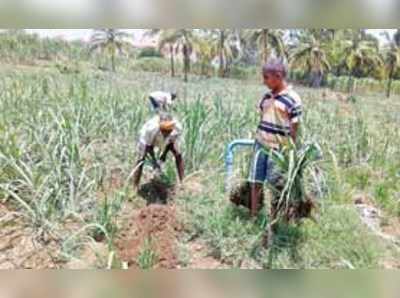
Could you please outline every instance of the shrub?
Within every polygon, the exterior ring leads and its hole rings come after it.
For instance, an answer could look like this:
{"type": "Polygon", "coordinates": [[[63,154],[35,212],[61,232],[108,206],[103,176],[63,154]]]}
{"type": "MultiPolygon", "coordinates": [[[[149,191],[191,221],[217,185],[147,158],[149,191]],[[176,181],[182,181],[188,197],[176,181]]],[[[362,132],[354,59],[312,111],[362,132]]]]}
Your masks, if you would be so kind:
{"type": "Polygon", "coordinates": [[[143,58],[156,57],[161,58],[162,56],[161,52],[158,49],[150,47],[149,47],[142,49],[139,53],[137,57],[138,59],[143,58]]]}
{"type": "Polygon", "coordinates": [[[232,66],[232,67],[230,70],[230,77],[236,79],[244,79],[242,80],[250,79],[255,73],[255,68],[253,67],[236,66],[232,66]]]}
{"type": "Polygon", "coordinates": [[[155,72],[166,73],[170,71],[170,66],[167,60],[161,58],[151,57],[153,58],[148,57],[150,58],[145,58],[139,59],[133,63],[133,70],[136,71],[155,72]]]}

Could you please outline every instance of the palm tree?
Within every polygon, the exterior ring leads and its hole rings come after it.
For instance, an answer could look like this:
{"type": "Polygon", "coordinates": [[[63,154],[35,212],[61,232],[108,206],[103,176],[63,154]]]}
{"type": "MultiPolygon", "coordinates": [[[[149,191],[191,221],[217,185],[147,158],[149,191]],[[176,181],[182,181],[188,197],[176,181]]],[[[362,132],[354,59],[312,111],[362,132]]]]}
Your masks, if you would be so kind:
{"type": "Polygon", "coordinates": [[[354,76],[360,76],[364,73],[370,74],[371,71],[375,71],[379,70],[383,66],[383,62],[379,54],[379,50],[378,46],[376,42],[372,40],[366,40],[362,38],[362,35],[356,34],[352,40],[345,41],[343,49],[342,62],[346,67],[349,73],[349,77],[348,90],[349,93],[353,92],[354,88],[353,79],[354,76]]]}
{"type": "Polygon", "coordinates": [[[225,73],[225,67],[224,69],[225,61],[225,52],[224,54],[226,47],[225,48],[226,42],[226,30],[224,29],[219,29],[219,41],[218,45],[219,57],[219,75],[220,77],[224,77],[225,73]]]}
{"type": "Polygon", "coordinates": [[[207,76],[209,76],[210,65],[213,59],[217,56],[218,50],[215,46],[214,41],[210,36],[205,36],[203,37],[198,37],[193,47],[194,50],[199,59],[199,62],[201,66],[201,74],[207,76]]]}
{"type": "Polygon", "coordinates": [[[394,41],[397,46],[400,46],[400,29],[397,29],[397,30],[393,38],[394,41]]]}
{"type": "Polygon", "coordinates": [[[91,38],[90,52],[92,52],[99,49],[108,53],[111,57],[111,61],[112,71],[115,72],[116,68],[115,62],[115,58],[117,53],[122,53],[123,49],[127,44],[126,39],[129,38],[129,34],[123,31],[116,29],[98,29],[94,31],[94,32],[91,38]]]}
{"type": "Polygon", "coordinates": [[[171,77],[175,77],[175,54],[178,50],[176,46],[176,37],[171,30],[165,29],[166,30],[160,29],[150,29],[147,34],[147,35],[152,36],[158,36],[159,38],[158,43],[158,47],[161,52],[166,46],[168,48],[170,56],[170,63],[171,77]]]}
{"type": "Polygon", "coordinates": [[[216,45],[215,46],[217,50],[219,59],[219,75],[221,78],[225,77],[228,71],[229,61],[233,62],[232,61],[234,57],[234,35],[232,30],[226,29],[217,29],[216,45]]]}
{"type": "Polygon", "coordinates": [[[327,58],[327,50],[325,45],[320,41],[316,39],[314,35],[310,34],[312,35],[307,35],[307,38],[303,37],[301,42],[296,47],[290,57],[290,63],[293,68],[299,68],[304,70],[308,73],[310,73],[310,85],[313,87],[320,87],[324,74],[330,70],[331,68],[330,64],[327,58]]]}
{"type": "Polygon", "coordinates": [[[384,34],[388,42],[388,47],[386,51],[386,58],[385,56],[386,67],[388,78],[387,92],[386,93],[387,97],[389,98],[391,94],[391,88],[393,79],[396,72],[400,67],[400,30],[399,28],[393,37],[393,39],[392,40],[387,32],[384,33],[384,34]]]}
{"type": "Polygon", "coordinates": [[[181,51],[183,56],[184,72],[184,81],[187,82],[188,80],[188,74],[190,70],[190,57],[193,49],[193,45],[195,41],[195,37],[193,29],[153,29],[153,34],[159,34],[159,48],[162,48],[169,44],[170,49],[171,59],[171,75],[175,76],[174,61],[174,57],[173,53],[176,52],[181,51]]]}
{"type": "Polygon", "coordinates": [[[236,59],[240,58],[241,52],[240,40],[239,33],[237,29],[212,29],[210,30],[206,29],[202,31],[208,38],[212,44],[213,52],[216,52],[218,57],[219,63],[219,70],[218,72],[220,77],[225,77],[229,71],[229,67],[236,59]]]}
{"type": "Polygon", "coordinates": [[[247,38],[250,42],[255,42],[257,45],[261,53],[261,60],[262,64],[266,63],[270,55],[269,45],[273,49],[278,57],[285,57],[286,53],[285,48],[283,41],[283,31],[274,29],[249,29],[246,34],[247,38]]]}

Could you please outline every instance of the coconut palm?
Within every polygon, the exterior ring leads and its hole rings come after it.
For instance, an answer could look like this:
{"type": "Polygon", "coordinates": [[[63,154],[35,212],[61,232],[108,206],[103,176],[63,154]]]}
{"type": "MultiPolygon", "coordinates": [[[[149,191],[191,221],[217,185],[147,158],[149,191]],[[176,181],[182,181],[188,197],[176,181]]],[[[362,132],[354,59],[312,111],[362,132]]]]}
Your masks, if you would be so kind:
{"type": "Polygon", "coordinates": [[[394,45],[391,45],[389,50],[386,55],[386,66],[388,74],[388,82],[386,95],[389,98],[391,94],[391,87],[395,72],[400,68],[400,47],[393,44],[394,45]]]}
{"type": "Polygon", "coordinates": [[[210,35],[214,42],[214,46],[218,54],[219,64],[219,76],[224,77],[228,74],[230,66],[240,60],[242,53],[242,49],[240,33],[238,29],[214,29],[216,30],[211,30],[210,35]]]}
{"type": "Polygon", "coordinates": [[[210,65],[213,59],[217,56],[218,50],[215,46],[214,42],[210,36],[205,36],[203,37],[199,37],[196,41],[193,46],[194,51],[198,57],[198,60],[200,64],[201,68],[201,74],[204,75],[209,76],[210,65]]]}
{"type": "Polygon", "coordinates": [[[396,45],[399,46],[400,46],[400,29],[397,29],[396,33],[394,35],[393,39],[396,45]]]}
{"type": "Polygon", "coordinates": [[[166,30],[160,29],[151,29],[147,34],[151,36],[158,36],[159,38],[158,43],[158,47],[161,52],[164,48],[168,48],[169,53],[170,55],[170,63],[171,77],[175,77],[175,55],[178,50],[176,46],[176,35],[172,34],[171,30],[165,29],[166,30]]]}
{"type": "Polygon", "coordinates": [[[220,77],[224,77],[225,71],[225,67],[224,69],[225,62],[224,62],[226,54],[225,50],[228,49],[229,51],[229,47],[226,47],[226,36],[227,34],[226,29],[219,29],[219,39],[218,43],[219,61],[219,75],[220,77]]]}
{"type": "Polygon", "coordinates": [[[93,34],[90,41],[90,53],[96,50],[100,50],[104,51],[110,55],[112,71],[116,71],[115,58],[118,53],[122,53],[124,47],[128,45],[127,38],[129,38],[129,34],[123,31],[116,29],[96,29],[93,34]]]}
{"type": "Polygon", "coordinates": [[[339,30],[337,29],[332,29],[320,28],[318,29],[300,29],[300,31],[305,31],[312,35],[317,39],[322,41],[327,42],[334,40],[337,36],[339,30]]]}
{"type": "Polygon", "coordinates": [[[360,76],[364,74],[370,75],[369,74],[374,71],[381,71],[383,64],[383,62],[379,53],[379,48],[375,41],[369,40],[364,39],[357,34],[350,40],[344,41],[343,45],[343,49],[342,62],[346,67],[349,73],[348,92],[352,92],[354,88],[353,79],[356,76],[360,76]]]}
{"type": "Polygon", "coordinates": [[[307,36],[307,38],[301,38],[302,41],[295,48],[290,56],[290,63],[293,68],[297,68],[301,69],[310,74],[310,83],[312,87],[318,87],[321,85],[322,79],[325,73],[329,71],[331,67],[329,62],[327,58],[327,49],[325,45],[312,34],[307,36]]]}
{"type": "Polygon", "coordinates": [[[193,49],[193,45],[195,41],[195,37],[194,30],[190,29],[153,29],[153,34],[159,34],[159,48],[163,48],[168,44],[171,55],[171,75],[175,75],[174,64],[174,57],[173,53],[181,52],[183,57],[184,73],[184,81],[187,82],[188,80],[188,74],[190,70],[190,58],[193,49]]]}
{"type": "Polygon", "coordinates": [[[275,29],[250,29],[246,31],[247,39],[251,42],[255,42],[258,47],[262,57],[261,60],[262,64],[266,63],[271,53],[269,47],[273,49],[278,57],[284,57],[286,54],[285,47],[283,41],[283,31],[275,29]]]}
{"type": "Polygon", "coordinates": [[[391,93],[391,88],[393,79],[396,72],[400,67],[400,29],[398,29],[395,35],[394,35],[392,39],[387,32],[383,33],[386,38],[388,43],[388,46],[386,50],[385,59],[385,63],[388,79],[387,91],[386,94],[388,98],[390,97],[391,93]]]}
{"type": "Polygon", "coordinates": [[[233,60],[234,56],[234,51],[233,38],[234,36],[232,30],[226,29],[218,29],[217,32],[216,43],[216,47],[218,52],[219,60],[219,76],[224,78],[227,73],[229,62],[229,61],[233,60]]]}

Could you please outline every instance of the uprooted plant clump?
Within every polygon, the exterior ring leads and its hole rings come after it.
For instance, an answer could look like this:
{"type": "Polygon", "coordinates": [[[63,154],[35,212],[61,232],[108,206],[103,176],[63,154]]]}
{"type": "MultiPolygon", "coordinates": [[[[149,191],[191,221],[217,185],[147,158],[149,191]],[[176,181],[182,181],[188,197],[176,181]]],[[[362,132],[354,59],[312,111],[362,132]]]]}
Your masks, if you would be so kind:
{"type": "MultiPolygon", "coordinates": [[[[230,192],[230,200],[234,205],[239,206],[246,207],[244,208],[250,209],[251,205],[251,187],[250,182],[241,182],[232,188],[230,192]]],[[[264,191],[262,194],[262,198],[264,198],[264,191]]],[[[261,201],[264,202],[264,200],[261,201]]]]}
{"type": "Polygon", "coordinates": [[[138,192],[139,196],[141,196],[146,201],[148,205],[156,203],[163,204],[167,204],[170,197],[173,191],[173,185],[159,178],[155,178],[141,186],[138,192]]]}
{"type": "Polygon", "coordinates": [[[294,144],[284,148],[281,152],[273,151],[269,152],[274,160],[278,169],[283,174],[272,188],[273,197],[276,216],[275,220],[283,219],[288,222],[298,222],[303,219],[312,218],[312,212],[316,207],[316,201],[306,192],[304,179],[307,170],[315,165],[316,162],[322,158],[322,153],[318,144],[310,143],[298,150],[294,144]]]}
{"type": "MultiPolygon", "coordinates": [[[[298,222],[302,219],[308,219],[312,218],[312,212],[316,209],[316,205],[315,200],[307,196],[305,200],[296,200],[292,202],[285,206],[277,204],[278,210],[276,210],[282,217],[286,222],[298,222]]],[[[251,184],[248,182],[244,182],[239,184],[231,190],[230,195],[230,200],[234,205],[243,207],[249,209],[251,208],[251,184]]],[[[265,195],[263,190],[261,196],[262,196],[261,203],[259,207],[261,209],[265,206],[265,195]]]]}

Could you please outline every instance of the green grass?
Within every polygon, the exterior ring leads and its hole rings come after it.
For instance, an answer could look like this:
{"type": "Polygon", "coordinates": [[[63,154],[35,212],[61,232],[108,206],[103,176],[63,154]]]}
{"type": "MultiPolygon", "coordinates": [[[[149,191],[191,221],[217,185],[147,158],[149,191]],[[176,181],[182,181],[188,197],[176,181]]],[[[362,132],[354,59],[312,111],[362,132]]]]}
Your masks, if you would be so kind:
{"type": "MultiPolygon", "coordinates": [[[[202,188],[193,193],[176,197],[176,204],[191,236],[200,238],[206,242],[212,255],[233,267],[237,267],[250,258],[262,266],[276,268],[376,268],[386,248],[362,226],[352,205],[353,196],[360,192],[369,195],[376,204],[388,214],[399,217],[400,183],[399,179],[400,133],[397,129],[400,123],[398,97],[390,101],[372,96],[358,96],[355,103],[343,103],[328,99],[323,100],[322,91],[298,87],[305,104],[303,128],[304,139],[320,143],[325,156],[320,166],[324,173],[327,189],[320,201],[321,207],[319,224],[308,222],[298,229],[282,230],[277,246],[269,251],[260,250],[259,243],[268,218],[262,215],[256,222],[249,221],[247,212],[230,207],[224,188],[224,171],[223,156],[226,145],[235,138],[252,138],[258,118],[255,106],[265,88],[259,84],[232,80],[192,78],[188,85],[161,75],[141,72],[130,72],[128,67],[117,74],[110,74],[83,67],[80,72],[61,72],[56,68],[34,68],[3,69],[0,78],[0,198],[11,205],[33,225],[40,229],[53,230],[69,217],[84,225],[97,226],[97,232],[115,235],[112,219],[121,215],[121,209],[102,202],[105,193],[119,204],[133,200],[129,180],[135,159],[135,143],[139,128],[150,115],[146,100],[147,93],[156,89],[177,90],[179,95],[177,114],[186,128],[181,142],[188,175],[202,178],[202,188]],[[115,187],[109,186],[113,170],[119,171],[123,186],[115,187]]],[[[242,175],[246,174],[248,152],[242,152],[238,158],[242,175]]],[[[169,163],[166,174],[169,180],[174,180],[173,164],[169,163]]],[[[93,227],[81,231],[89,237],[93,237],[93,227]]],[[[148,265],[150,257],[144,254],[143,264],[148,265]]]]}
{"type": "MultiPolygon", "coordinates": [[[[324,201],[320,210],[317,222],[307,221],[301,227],[280,225],[272,248],[267,251],[263,250],[260,245],[268,218],[261,214],[255,222],[250,220],[248,212],[242,209],[237,209],[227,204],[225,196],[215,186],[202,196],[180,198],[179,204],[184,206],[188,219],[192,224],[190,231],[193,233],[192,237],[199,237],[207,242],[210,248],[209,253],[230,266],[238,268],[248,260],[253,260],[265,268],[297,268],[301,269],[320,268],[376,268],[384,253],[385,249],[377,238],[369,233],[367,229],[361,222],[358,214],[352,205],[343,205],[332,202],[324,201]]],[[[217,181],[217,177],[212,177],[205,182],[217,181]]]]}
{"type": "Polygon", "coordinates": [[[150,238],[145,240],[141,249],[138,256],[137,261],[138,267],[143,270],[147,270],[152,269],[156,264],[158,260],[158,257],[156,252],[152,249],[152,245],[151,242],[154,241],[150,238]]]}

